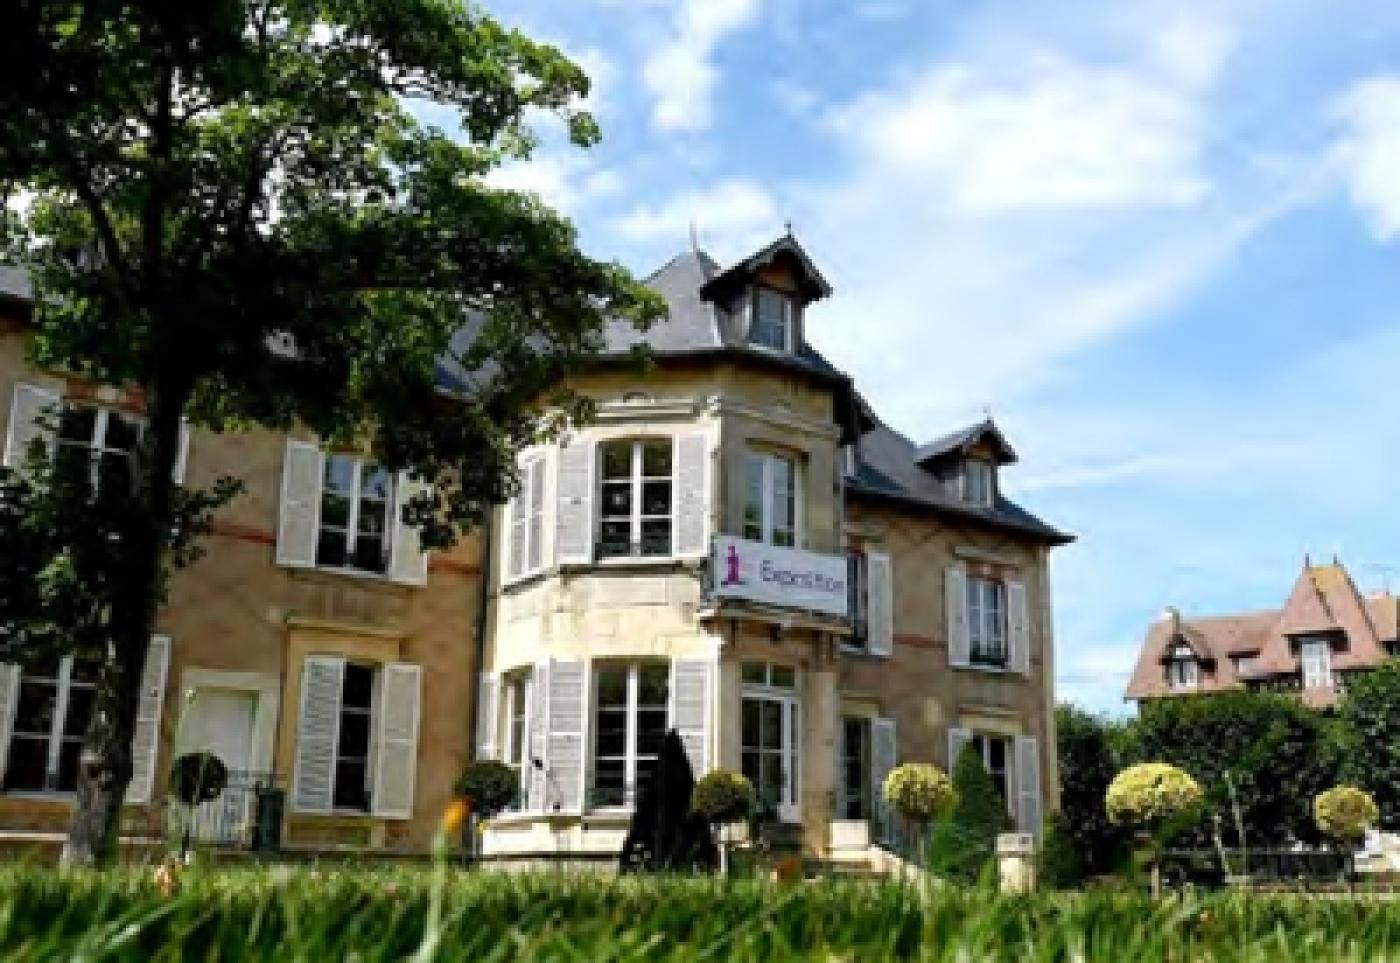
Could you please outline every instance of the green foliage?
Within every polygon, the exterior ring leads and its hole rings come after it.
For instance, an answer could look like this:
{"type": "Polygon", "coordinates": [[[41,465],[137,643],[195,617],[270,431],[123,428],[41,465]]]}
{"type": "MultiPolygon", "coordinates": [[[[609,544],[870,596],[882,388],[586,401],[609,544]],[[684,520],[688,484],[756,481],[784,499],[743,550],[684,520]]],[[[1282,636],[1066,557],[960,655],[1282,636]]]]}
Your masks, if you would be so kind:
{"type": "Polygon", "coordinates": [[[967,744],[959,755],[954,768],[952,782],[955,801],[950,811],[935,823],[929,846],[930,868],[937,876],[967,882],[975,882],[990,872],[994,864],[996,836],[1010,827],[1006,800],[1002,798],[975,747],[967,744]]]}
{"type": "Polygon", "coordinates": [[[1392,826],[1400,824],[1400,661],[1390,660],[1372,670],[1357,674],[1348,680],[1347,692],[1339,708],[1344,749],[1340,777],[1369,792],[1378,806],[1381,825],[1392,826]]]}
{"type": "Polygon", "coordinates": [[[645,782],[637,800],[630,825],[619,858],[619,867],[622,872],[689,872],[714,869],[718,866],[719,854],[708,821],[691,805],[696,785],[691,766],[677,731],[671,728],[664,738],[650,778],[645,782]]]}
{"type": "Polygon", "coordinates": [[[471,800],[474,812],[488,818],[497,814],[515,800],[519,791],[519,781],[517,771],[497,760],[475,760],[466,766],[455,787],[458,794],[471,800]]]}
{"type": "Polygon", "coordinates": [[[747,819],[753,813],[756,803],[756,793],[750,780],[740,773],[724,770],[714,770],[702,777],[696,785],[692,795],[691,808],[711,824],[731,823],[747,819]]]}
{"type": "Polygon", "coordinates": [[[1119,825],[1163,832],[1169,832],[1196,822],[1199,817],[1203,800],[1203,793],[1199,784],[1193,777],[1176,766],[1159,762],[1145,762],[1127,767],[1111,781],[1105,799],[1105,807],[1111,821],[1119,825]]]}
{"type": "Polygon", "coordinates": [[[1118,769],[1114,748],[1115,740],[1121,739],[1124,727],[1070,706],[1060,706],[1056,713],[1056,732],[1060,779],[1060,807],[1065,819],[1056,821],[1063,837],[1060,842],[1074,849],[1082,873],[1094,875],[1110,872],[1120,867],[1128,855],[1128,832],[1108,820],[1104,804],[1107,789],[1118,769]]]}
{"type": "Polygon", "coordinates": [[[1318,795],[1314,801],[1314,815],[1319,831],[1328,838],[1341,843],[1356,844],[1365,837],[1366,833],[1377,825],[1379,812],[1376,804],[1369,794],[1353,786],[1337,786],[1318,795]]]}
{"type": "Polygon", "coordinates": [[[1281,843],[1291,838],[1314,841],[1317,836],[1310,809],[1311,800],[1319,792],[1337,782],[1338,738],[1326,718],[1288,695],[1238,691],[1198,698],[1163,699],[1142,706],[1140,717],[1132,726],[1122,762],[1159,761],[1174,764],[1196,778],[1205,792],[1206,819],[1194,831],[1193,843],[1209,845],[1207,828],[1218,815],[1225,829],[1225,844],[1238,846],[1230,787],[1232,783],[1249,844],[1281,843]]]}
{"type": "Polygon", "coordinates": [[[956,796],[953,784],[945,773],[936,766],[926,763],[905,763],[897,766],[889,772],[882,787],[883,795],[892,808],[903,818],[914,823],[925,823],[947,812],[953,805],[956,796]]]}
{"type": "Polygon", "coordinates": [[[1009,960],[1120,963],[1199,960],[1226,963],[1284,960],[1299,963],[1394,959],[1400,952],[1400,905],[1393,901],[1190,893],[1153,900],[1137,893],[1105,891],[1009,897],[982,890],[834,881],[782,888],[764,881],[669,877],[601,878],[594,874],[437,873],[430,869],[327,865],[311,869],[276,868],[186,872],[168,897],[155,886],[149,867],[104,873],[58,872],[10,864],[0,870],[0,957],[15,963],[76,959],[109,961],[192,960],[470,960],[491,963],[519,960],[793,963],[810,960],[1009,960]],[[436,901],[440,926],[430,925],[436,901]]]}
{"type": "Polygon", "coordinates": [[[1037,877],[1040,885],[1052,889],[1068,889],[1079,886],[1086,878],[1086,867],[1079,842],[1073,834],[1064,814],[1060,812],[1052,812],[1046,820],[1041,847],[1037,857],[1037,877]]]}
{"type": "Polygon", "coordinates": [[[217,798],[223,791],[227,783],[228,772],[224,763],[214,754],[205,752],[183,754],[172,763],[170,778],[170,792],[177,799],[186,805],[192,806],[217,798]]]}

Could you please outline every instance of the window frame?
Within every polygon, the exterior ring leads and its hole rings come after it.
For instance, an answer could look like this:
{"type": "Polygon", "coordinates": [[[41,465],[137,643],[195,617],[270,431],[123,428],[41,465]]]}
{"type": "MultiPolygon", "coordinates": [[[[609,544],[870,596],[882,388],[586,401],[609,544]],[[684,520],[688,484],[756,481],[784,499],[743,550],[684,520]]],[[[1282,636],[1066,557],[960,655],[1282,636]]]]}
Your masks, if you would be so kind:
{"type": "Polygon", "coordinates": [[[976,668],[1001,670],[1010,669],[1010,652],[1008,594],[1005,580],[998,577],[969,573],[966,578],[966,594],[969,664],[976,668]]]}
{"type": "Polygon", "coordinates": [[[741,526],[743,537],[747,540],[782,548],[802,549],[803,516],[801,490],[801,465],[798,456],[750,446],[744,453],[744,481],[741,526]],[[791,520],[790,543],[783,544],[774,540],[776,529],[774,507],[778,493],[775,482],[776,465],[786,466],[790,483],[788,492],[791,520]],[[756,532],[750,525],[749,514],[754,505],[754,468],[758,466],[758,516],[756,532]]]}
{"type": "Polygon", "coordinates": [[[1170,647],[1167,654],[1165,673],[1168,687],[1171,691],[1190,691],[1200,688],[1202,670],[1200,660],[1190,646],[1182,642],[1177,642],[1170,647]]]}
{"type": "Polygon", "coordinates": [[[544,526],[546,490],[546,466],[544,453],[537,452],[522,457],[519,466],[520,488],[509,502],[506,514],[505,549],[506,560],[505,579],[511,581],[527,578],[544,570],[544,526]],[[514,550],[514,535],[517,528],[523,530],[519,553],[514,550]]]}
{"type": "Polygon", "coordinates": [[[501,688],[505,696],[502,700],[502,723],[503,727],[500,757],[503,764],[515,771],[517,776],[517,797],[507,809],[518,811],[523,808],[527,779],[532,766],[529,748],[530,738],[530,714],[532,706],[533,672],[527,668],[508,673],[502,677],[501,688]]]}
{"type": "Polygon", "coordinates": [[[396,512],[399,480],[395,473],[362,455],[327,450],[323,455],[321,472],[318,481],[316,510],[317,536],[315,554],[315,567],[320,570],[371,578],[390,578],[393,567],[393,554],[399,520],[396,512]],[[381,550],[383,569],[370,569],[355,564],[358,544],[362,534],[359,529],[362,505],[365,500],[383,503],[384,515],[381,550]],[[344,526],[326,524],[324,516],[325,501],[328,491],[328,476],[336,459],[350,462],[351,469],[349,493],[333,492],[334,496],[348,499],[349,510],[344,526]],[[343,533],[345,541],[345,563],[337,565],[321,562],[321,541],[326,532],[343,533]],[[363,486],[367,464],[387,477],[387,488],[385,496],[366,499],[363,486]]]}
{"type": "MultiPolygon", "coordinates": [[[[750,322],[747,341],[750,345],[766,350],[785,353],[793,353],[796,342],[796,324],[797,306],[795,297],[790,293],[770,285],[754,284],[750,301],[750,322]],[[782,334],[782,345],[775,345],[756,336],[760,328],[760,303],[765,295],[778,299],[783,305],[782,319],[779,326],[782,334]]],[[[773,326],[764,324],[765,328],[773,326]]]]}
{"type": "Polygon", "coordinates": [[[1299,640],[1299,665],[1302,688],[1332,688],[1335,684],[1335,675],[1332,665],[1332,647],[1329,639],[1319,637],[1310,637],[1299,640]],[[1316,662],[1310,667],[1310,653],[1316,656],[1316,662]],[[1316,680],[1310,684],[1309,678],[1316,680]]]}
{"type": "MultiPolygon", "coordinates": [[[[589,727],[591,731],[587,751],[588,773],[588,809],[630,811],[634,806],[640,789],[639,774],[642,764],[650,762],[654,765],[659,758],[660,745],[656,754],[639,752],[640,716],[642,711],[654,712],[659,708],[656,703],[640,704],[642,670],[649,669],[665,672],[666,697],[659,707],[663,712],[662,739],[670,725],[672,692],[671,663],[661,660],[633,659],[629,660],[596,660],[590,667],[591,698],[589,705],[589,727]],[[623,753],[599,756],[598,740],[601,729],[598,716],[604,708],[599,701],[600,691],[598,676],[604,672],[615,672],[620,669],[625,671],[625,700],[621,707],[624,719],[623,753]],[[597,785],[599,760],[621,761],[623,765],[619,802],[596,802],[604,790],[597,785]]],[[[617,711],[617,706],[609,706],[607,711],[617,711]]]]}
{"type": "Polygon", "coordinates": [[[335,744],[334,769],[332,778],[331,809],[332,814],[371,815],[375,809],[375,762],[377,757],[376,732],[380,711],[380,689],[382,682],[383,668],[381,664],[346,659],[344,663],[335,744]],[[343,763],[362,762],[364,767],[364,806],[345,805],[336,801],[341,778],[340,771],[343,763]],[[366,717],[367,730],[366,753],[362,760],[359,756],[345,756],[342,751],[346,714],[366,717]],[[368,707],[353,706],[347,710],[345,697],[352,669],[369,671],[370,675],[370,701],[368,707]]]}
{"type": "MultiPolygon", "coordinates": [[[[801,700],[796,668],[782,663],[746,661],[741,664],[740,769],[743,773],[746,757],[754,753],[760,756],[778,754],[782,767],[782,780],[776,814],[781,822],[795,822],[801,819],[802,753],[801,700]],[[743,720],[744,705],[749,702],[777,704],[780,724],[779,743],[777,749],[764,745],[751,746],[745,742],[743,720]],[[746,680],[745,675],[762,666],[762,681],[746,680]],[[779,682],[779,672],[783,673],[789,681],[779,682]]],[[[749,776],[757,792],[761,789],[759,779],[749,776]]],[[[759,728],[761,742],[762,720],[760,716],[759,728]]]]}
{"type": "Polygon", "coordinates": [[[872,719],[865,716],[842,716],[840,766],[837,785],[839,794],[838,807],[840,820],[874,820],[875,809],[871,784],[873,729],[872,719]],[[851,727],[859,729],[857,754],[851,753],[851,727]],[[858,806],[852,807],[852,766],[857,774],[855,796],[858,806]]]}
{"type": "Polygon", "coordinates": [[[1001,785],[997,787],[1002,793],[1007,812],[1014,817],[1014,798],[1016,791],[1015,756],[1015,738],[1004,733],[984,730],[973,730],[970,734],[970,743],[981,758],[985,769],[996,786],[1000,772],[1001,785]],[[1002,746],[1002,763],[999,769],[993,767],[992,748],[993,742],[1002,746]]]}
{"type": "Polygon", "coordinates": [[[73,688],[96,689],[96,680],[75,682],[73,670],[78,661],[73,654],[60,656],[55,675],[52,679],[20,666],[16,670],[14,704],[6,742],[3,747],[5,766],[5,780],[0,789],[4,794],[17,796],[36,795],[70,797],[76,792],[76,780],[73,788],[63,788],[59,784],[64,743],[83,742],[84,734],[73,736],[67,734],[68,715],[72,704],[73,688]],[[18,710],[26,673],[33,680],[51,683],[55,689],[53,715],[47,734],[21,729],[18,723],[18,710]],[[9,780],[12,771],[9,762],[16,735],[31,741],[44,740],[46,758],[42,787],[10,787],[9,780]]]}
{"type": "Polygon", "coordinates": [[[961,498],[966,502],[983,507],[992,507],[995,503],[997,487],[996,468],[992,462],[981,458],[969,457],[963,460],[959,473],[961,498]]]}
{"type": "Polygon", "coordinates": [[[107,443],[113,416],[128,423],[134,432],[133,445],[138,443],[148,427],[147,418],[107,405],[64,399],[59,404],[59,421],[53,435],[54,459],[62,458],[63,449],[84,451],[89,464],[91,491],[95,495],[99,488],[102,475],[102,461],[108,456],[117,456],[130,460],[132,449],[111,447],[107,443]],[[64,437],[64,421],[70,413],[92,412],[93,424],[87,440],[64,437]]]}
{"type": "Polygon", "coordinates": [[[674,436],[658,435],[641,435],[603,439],[596,444],[595,496],[598,506],[594,531],[595,557],[601,561],[620,559],[669,559],[675,557],[675,530],[677,509],[676,444],[674,436]],[[607,485],[618,485],[624,482],[628,485],[631,503],[626,520],[628,524],[628,543],[626,552],[605,552],[603,534],[605,524],[624,521],[623,516],[607,514],[604,493],[607,485]],[[629,447],[629,472],[626,479],[607,479],[603,470],[607,449],[624,445],[629,447]],[[668,484],[668,512],[664,515],[647,514],[644,510],[646,484],[663,482],[668,484]],[[646,450],[648,446],[663,447],[669,448],[669,474],[663,475],[645,475],[646,450]],[[647,552],[644,533],[646,522],[665,522],[665,552],[647,552]]]}
{"type": "Polygon", "coordinates": [[[850,609],[851,634],[841,640],[841,647],[849,652],[864,653],[869,652],[869,573],[868,556],[863,549],[851,549],[847,551],[848,567],[848,594],[850,609]]]}

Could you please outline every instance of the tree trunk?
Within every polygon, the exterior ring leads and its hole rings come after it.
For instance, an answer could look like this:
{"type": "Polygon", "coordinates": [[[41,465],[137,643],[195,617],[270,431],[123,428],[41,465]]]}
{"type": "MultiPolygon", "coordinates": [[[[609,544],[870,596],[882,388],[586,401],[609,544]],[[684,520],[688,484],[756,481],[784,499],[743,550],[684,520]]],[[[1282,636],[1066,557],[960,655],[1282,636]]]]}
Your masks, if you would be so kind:
{"type": "Polygon", "coordinates": [[[174,522],[174,486],[172,475],[179,444],[180,421],[185,395],[178,392],[164,394],[153,391],[148,396],[149,428],[133,452],[130,510],[119,546],[113,546],[115,589],[111,599],[110,634],[96,685],[94,711],[81,748],[75,803],[62,859],[66,866],[94,866],[106,864],[116,855],[124,797],[132,775],[132,742],[141,694],[142,673],[161,593],[163,557],[174,522]]]}

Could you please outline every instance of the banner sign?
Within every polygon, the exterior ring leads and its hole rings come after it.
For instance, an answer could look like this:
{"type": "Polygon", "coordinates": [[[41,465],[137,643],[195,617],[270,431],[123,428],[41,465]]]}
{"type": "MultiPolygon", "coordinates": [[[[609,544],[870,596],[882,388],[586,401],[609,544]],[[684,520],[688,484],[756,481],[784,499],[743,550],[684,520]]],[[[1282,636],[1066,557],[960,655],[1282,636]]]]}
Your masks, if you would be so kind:
{"type": "Polygon", "coordinates": [[[844,556],[822,554],[775,546],[726,535],[717,535],[714,540],[714,594],[719,598],[742,599],[786,608],[804,610],[842,617],[848,616],[848,563],[844,556]]]}

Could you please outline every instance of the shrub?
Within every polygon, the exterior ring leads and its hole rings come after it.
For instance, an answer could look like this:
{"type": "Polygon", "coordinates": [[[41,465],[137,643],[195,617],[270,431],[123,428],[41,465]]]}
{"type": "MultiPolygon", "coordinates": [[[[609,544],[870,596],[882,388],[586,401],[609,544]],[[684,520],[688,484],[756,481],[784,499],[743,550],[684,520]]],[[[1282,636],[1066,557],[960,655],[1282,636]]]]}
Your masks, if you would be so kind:
{"type": "Polygon", "coordinates": [[[1085,861],[1063,813],[1053,811],[1046,821],[1043,841],[1037,860],[1038,877],[1041,885],[1054,889],[1067,889],[1079,886],[1086,877],[1085,861]]]}
{"type": "Polygon", "coordinates": [[[1350,786],[1337,786],[1318,795],[1313,804],[1314,815],[1318,829],[1326,836],[1343,843],[1355,843],[1364,837],[1367,831],[1375,827],[1379,816],[1379,810],[1373,798],[1363,790],[1350,786]]]}
{"type": "Polygon", "coordinates": [[[1400,825],[1400,660],[1390,660],[1349,680],[1346,696],[1338,708],[1345,741],[1340,777],[1350,784],[1369,792],[1377,805],[1382,826],[1400,825]]]}
{"type": "Polygon", "coordinates": [[[725,770],[716,770],[707,774],[698,781],[692,795],[692,809],[712,824],[730,823],[745,819],[752,813],[756,803],[756,793],[750,781],[741,774],[725,770]]]}
{"type": "MultiPolygon", "coordinates": [[[[1060,831],[1063,844],[1073,848],[1082,874],[1096,875],[1113,871],[1122,865],[1128,853],[1128,833],[1109,819],[1105,807],[1105,798],[1108,787],[1119,768],[1114,743],[1127,731],[1127,724],[1111,722],[1073,707],[1061,706],[1056,711],[1056,736],[1060,775],[1060,808],[1063,818],[1054,820],[1060,831]]],[[[1047,833],[1046,844],[1048,849],[1050,837],[1047,833]]]]}
{"type": "Polygon", "coordinates": [[[458,794],[470,799],[475,810],[480,815],[488,818],[500,812],[514,801],[519,790],[517,774],[515,770],[496,760],[477,760],[467,765],[457,783],[456,788],[458,794]]]}
{"type": "Polygon", "coordinates": [[[952,783],[946,774],[935,765],[924,763],[905,763],[892,769],[884,781],[883,792],[885,798],[892,808],[904,818],[916,823],[926,823],[948,810],[954,802],[955,792],[952,783]]]}
{"type": "Polygon", "coordinates": [[[666,733],[650,779],[644,785],[637,801],[619,859],[619,869],[623,872],[688,872],[715,869],[719,862],[719,854],[709,826],[701,815],[691,807],[696,781],[678,732],[672,728],[666,733]]]}
{"type": "Polygon", "coordinates": [[[1006,802],[997,790],[977,750],[969,744],[963,748],[955,764],[952,785],[955,801],[951,809],[935,824],[929,849],[930,868],[938,875],[967,882],[977,881],[987,871],[995,856],[996,836],[1009,826],[1006,802]]]}
{"type": "Polygon", "coordinates": [[[182,803],[192,806],[215,799],[220,795],[227,784],[227,768],[217,756],[207,752],[195,752],[182,755],[173,762],[170,775],[170,792],[182,803]]]}
{"type": "Polygon", "coordinates": [[[1116,824],[1150,829],[1161,828],[1179,820],[1189,818],[1197,812],[1203,799],[1202,790],[1194,778],[1176,767],[1165,763],[1141,763],[1124,769],[1111,783],[1106,794],[1106,810],[1110,819],[1116,824]]]}

